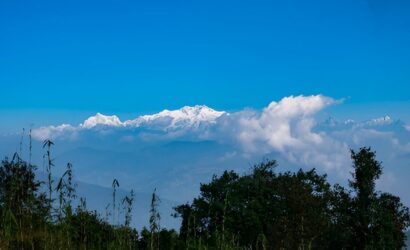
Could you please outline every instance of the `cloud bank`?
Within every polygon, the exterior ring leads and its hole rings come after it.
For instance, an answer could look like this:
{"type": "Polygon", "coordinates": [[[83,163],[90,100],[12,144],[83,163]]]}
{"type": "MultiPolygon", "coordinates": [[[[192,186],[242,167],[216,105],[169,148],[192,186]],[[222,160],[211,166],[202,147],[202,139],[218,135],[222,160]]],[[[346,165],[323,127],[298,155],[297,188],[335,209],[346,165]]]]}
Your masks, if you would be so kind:
{"type": "MultiPolygon", "coordinates": [[[[262,110],[245,109],[237,112],[216,111],[206,106],[200,105],[192,107],[187,106],[177,110],[165,110],[156,114],[140,116],[132,120],[122,121],[116,115],[108,116],[98,113],[76,126],[65,124],[57,126],[47,126],[33,130],[33,137],[39,140],[49,139],[58,140],[74,140],[90,134],[94,134],[99,137],[111,136],[110,140],[120,140],[124,142],[138,141],[143,144],[158,141],[175,141],[182,140],[205,141],[213,141],[233,147],[235,155],[239,154],[243,156],[261,156],[275,153],[294,165],[319,168],[327,172],[332,172],[345,178],[349,176],[350,164],[349,149],[361,146],[374,145],[388,151],[394,148],[398,154],[410,153],[408,137],[409,126],[395,121],[388,116],[361,122],[357,122],[352,120],[340,121],[330,118],[324,121],[317,121],[317,114],[332,105],[340,104],[341,102],[330,97],[319,95],[305,96],[301,95],[286,97],[276,102],[272,102],[262,110]]],[[[227,151],[227,156],[233,153],[227,151]]]]}

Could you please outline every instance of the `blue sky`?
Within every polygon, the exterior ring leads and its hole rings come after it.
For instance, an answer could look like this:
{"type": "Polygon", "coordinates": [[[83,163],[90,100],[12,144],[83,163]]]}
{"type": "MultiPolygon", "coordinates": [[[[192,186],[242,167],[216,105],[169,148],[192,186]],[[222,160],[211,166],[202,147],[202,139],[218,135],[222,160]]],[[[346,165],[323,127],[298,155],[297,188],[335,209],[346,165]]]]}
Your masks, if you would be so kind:
{"type": "Polygon", "coordinates": [[[205,104],[220,110],[238,110],[248,106],[258,108],[266,106],[270,101],[291,95],[323,94],[335,98],[347,98],[343,107],[334,109],[342,116],[378,115],[391,114],[409,119],[410,104],[410,3],[404,0],[290,1],[73,1],[0,1],[0,114],[3,118],[1,129],[44,123],[77,122],[96,112],[122,114],[127,116],[180,107],[184,105],[205,104]]]}
{"type": "MultiPolygon", "coordinates": [[[[227,167],[238,166],[244,171],[267,154],[290,166],[308,168],[313,166],[329,174],[332,180],[346,182],[351,164],[347,149],[370,145],[376,149],[384,167],[381,189],[400,195],[406,204],[410,204],[410,195],[408,191],[410,149],[410,0],[344,0],[234,1],[214,0],[86,1],[14,1],[0,0],[0,156],[18,149],[20,128],[32,126],[34,130],[56,138],[57,161],[69,160],[77,167],[79,180],[100,185],[109,184],[114,175],[129,187],[150,187],[159,182],[158,190],[180,195],[198,190],[198,183],[209,180],[214,173],[227,167]],[[107,128],[111,132],[104,135],[97,129],[85,129],[77,125],[98,112],[118,115],[122,121],[144,114],[204,103],[214,109],[227,111],[235,115],[223,117],[210,127],[200,126],[205,131],[185,127],[175,133],[178,137],[155,130],[156,124],[147,127],[153,134],[147,134],[144,128],[107,128]],[[171,147],[153,147],[153,153],[160,152],[162,157],[149,158],[144,151],[137,153],[135,149],[155,144],[155,140],[144,143],[158,135],[164,140],[211,140],[218,144],[175,144],[171,147]],[[341,120],[351,118],[360,122],[333,127],[314,127],[328,116],[341,120]],[[402,119],[404,123],[388,122],[379,126],[360,121],[379,117],[389,115],[395,120],[402,119]],[[259,110],[268,107],[262,114],[241,112],[246,106],[259,110]],[[163,179],[149,181],[156,171],[160,171],[163,179]],[[73,127],[46,127],[69,122],[73,127]],[[345,101],[337,105],[329,104],[341,99],[345,101]],[[89,147],[87,153],[74,150],[89,147]],[[305,95],[294,98],[283,98],[291,95],[305,95]],[[191,162],[203,163],[191,167],[191,162]],[[269,105],[273,100],[280,103],[269,105]],[[282,112],[275,111],[279,105],[282,112]]],[[[42,160],[41,147],[37,146],[37,154],[39,167],[42,160]]]]}

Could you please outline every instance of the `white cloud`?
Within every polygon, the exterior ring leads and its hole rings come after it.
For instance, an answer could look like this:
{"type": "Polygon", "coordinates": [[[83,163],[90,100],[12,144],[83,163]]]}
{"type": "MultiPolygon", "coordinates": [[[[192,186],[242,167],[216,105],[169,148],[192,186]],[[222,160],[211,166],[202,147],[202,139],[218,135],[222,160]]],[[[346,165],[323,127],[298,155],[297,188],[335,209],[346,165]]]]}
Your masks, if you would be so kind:
{"type": "Polygon", "coordinates": [[[327,172],[333,171],[343,176],[348,175],[351,164],[349,154],[349,148],[353,147],[383,144],[407,153],[410,143],[401,137],[384,129],[395,124],[391,118],[387,116],[363,122],[339,122],[333,119],[317,124],[316,115],[329,106],[340,103],[340,101],[321,95],[311,96],[292,96],[286,97],[279,101],[270,103],[267,107],[260,111],[248,109],[232,113],[214,110],[205,106],[184,107],[177,110],[165,110],[157,114],[141,116],[135,119],[123,122],[116,116],[106,116],[98,113],[77,126],[66,125],[43,127],[33,130],[33,137],[40,140],[53,139],[81,138],[87,133],[92,133],[98,136],[105,137],[125,143],[152,143],[156,141],[189,140],[213,140],[232,147],[236,154],[260,156],[273,153],[277,154],[296,165],[321,168],[327,172]]]}
{"type": "Polygon", "coordinates": [[[312,132],[312,128],[315,124],[313,115],[324,108],[336,102],[333,99],[319,95],[315,96],[307,96],[287,97],[278,102],[273,102],[260,114],[250,118],[246,117],[242,117],[239,121],[240,125],[240,130],[239,138],[246,149],[252,150],[256,149],[255,144],[265,143],[275,150],[282,151],[287,147],[300,147],[307,143],[317,144],[323,142],[320,135],[312,132]]]}
{"type": "Polygon", "coordinates": [[[32,135],[34,139],[40,140],[42,141],[48,139],[54,139],[60,137],[62,137],[68,134],[71,134],[77,131],[77,128],[67,124],[61,124],[63,125],[56,126],[52,126],[42,127],[35,129],[32,130],[32,135]]]}
{"type": "Polygon", "coordinates": [[[238,139],[245,151],[252,154],[257,153],[268,153],[273,151],[282,153],[288,160],[298,164],[313,166],[321,166],[328,170],[332,168],[341,169],[346,160],[340,159],[348,159],[348,148],[343,144],[332,139],[323,133],[312,132],[316,122],[313,116],[325,108],[339,102],[331,98],[320,95],[314,96],[292,96],[284,98],[278,102],[273,102],[260,113],[256,113],[251,116],[245,115],[239,118],[238,139]]]}

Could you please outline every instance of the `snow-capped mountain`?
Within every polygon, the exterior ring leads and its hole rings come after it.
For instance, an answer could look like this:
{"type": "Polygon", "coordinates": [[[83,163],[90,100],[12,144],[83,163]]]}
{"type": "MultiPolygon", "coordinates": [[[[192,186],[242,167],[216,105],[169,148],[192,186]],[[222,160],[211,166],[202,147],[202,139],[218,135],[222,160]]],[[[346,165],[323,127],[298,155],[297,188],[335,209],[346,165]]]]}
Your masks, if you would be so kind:
{"type": "Polygon", "coordinates": [[[393,123],[394,121],[390,116],[386,115],[386,116],[373,119],[370,120],[366,122],[366,125],[371,126],[388,125],[393,123]]]}
{"type": "Polygon", "coordinates": [[[81,128],[85,128],[87,129],[92,128],[99,125],[104,125],[108,126],[119,127],[124,125],[117,116],[113,115],[111,116],[107,116],[100,113],[98,113],[94,116],[90,117],[84,121],[84,123],[79,125],[81,128]]]}
{"type": "Polygon", "coordinates": [[[202,124],[214,124],[218,118],[227,113],[223,111],[217,111],[208,107],[204,105],[197,105],[192,107],[186,106],[180,109],[176,110],[164,110],[156,114],[151,115],[147,115],[141,116],[133,120],[125,121],[123,125],[136,127],[154,125],[162,125],[163,128],[167,130],[169,129],[184,128],[186,127],[197,128],[202,124]]]}
{"type": "Polygon", "coordinates": [[[318,127],[322,128],[329,127],[334,129],[337,128],[341,129],[342,128],[362,128],[371,127],[382,126],[397,125],[401,127],[405,127],[405,125],[402,121],[398,120],[396,120],[387,115],[385,116],[376,118],[368,120],[362,121],[357,121],[350,119],[345,120],[343,121],[335,119],[332,117],[327,118],[327,119],[322,122],[318,123],[318,127]]]}
{"type": "Polygon", "coordinates": [[[195,106],[186,106],[177,110],[164,110],[156,114],[140,116],[132,120],[129,120],[122,122],[118,116],[114,115],[107,116],[100,113],[90,117],[77,126],[74,126],[67,124],[56,126],[45,126],[33,130],[33,137],[40,140],[51,139],[72,134],[75,134],[83,130],[89,130],[97,128],[114,128],[145,129],[164,132],[171,131],[188,129],[195,130],[208,127],[215,124],[217,119],[228,113],[223,111],[217,111],[204,105],[197,105],[195,106]]]}
{"type": "MultiPolygon", "coordinates": [[[[123,187],[138,188],[145,192],[151,192],[155,187],[162,191],[162,195],[171,200],[176,200],[175,195],[183,202],[195,196],[199,188],[199,183],[205,183],[214,174],[230,168],[236,168],[246,171],[251,164],[266,158],[275,159],[287,169],[304,168],[309,169],[314,167],[329,174],[335,181],[346,180],[349,176],[351,164],[349,150],[368,145],[378,151],[378,156],[384,163],[387,179],[382,181],[388,191],[397,192],[407,184],[410,172],[408,164],[410,157],[410,129],[408,123],[386,116],[369,120],[346,120],[331,118],[324,121],[317,120],[321,110],[333,104],[326,97],[320,96],[289,97],[272,103],[266,108],[259,110],[246,109],[230,113],[215,110],[205,106],[188,106],[175,110],[164,110],[155,114],[143,115],[130,120],[122,121],[115,115],[105,115],[98,113],[78,125],[47,126],[33,129],[33,150],[37,150],[38,159],[32,159],[41,166],[43,152],[41,142],[46,139],[52,139],[55,143],[56,166],[61,166],[69,161],[76,165],[77,175],[85,182],[103,186],[112,182],[113,175],[120,179],[123,187]]],[[[20,136],[16,134],[14,139],[2,138],[0,146],[4,156],[14,141],[18,152],[20,136]]],[[[402,194],[406,203],[410,205],[410,196],[402,194]]]]}
{"type": "Polygon", "coordinates": [[[204,105],[197,105],[195,106],[186,106],[177,110],[164,110],[158,113],[150,115],[144,115],[132,120],[128,120],[123,123],[116,115],[108,116],[98,113],[94,116],[92,116],[85,120],[79,127],[89,129],[97,126],[120,127],[137,127],[155,125],[161,125],[165,129],[172,129],[188,127],[198,127],[202,123],[206,123],[213,124],[220,117],[227,113],[223,111],[217,111],[204,105]]]}

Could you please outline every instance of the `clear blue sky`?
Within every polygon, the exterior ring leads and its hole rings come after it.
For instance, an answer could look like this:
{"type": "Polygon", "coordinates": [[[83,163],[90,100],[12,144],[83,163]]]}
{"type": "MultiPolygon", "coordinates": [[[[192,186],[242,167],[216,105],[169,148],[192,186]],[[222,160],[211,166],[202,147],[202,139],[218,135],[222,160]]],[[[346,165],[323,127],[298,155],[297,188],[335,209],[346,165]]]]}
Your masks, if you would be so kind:
{"type": "Polygon", "coordinates": [[[21,121],[44,119],[48,121],[62,120],[62,114],[71,114],[71,120],[84,119],[83,115],[98,112],[125,114],[134,114],[159,111],[164,108],[178,108],[183,105],[206,104],[217,109],[237,110],[247,106],[258,108],[288,95],[322,94],[337,98],[348,98],[348,104],[381,108],[390,106],[396,112],[408,113],[410,100],[410,2],[405,0],[283,1],[168,1],[83,1],[0,1],[0,112],[3,127],[21,121]]]}

